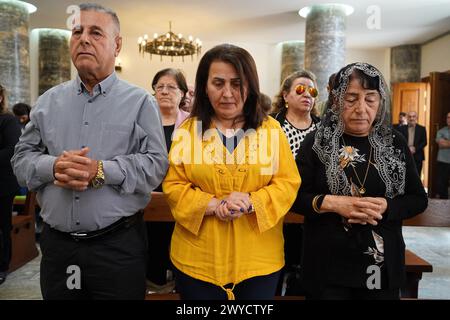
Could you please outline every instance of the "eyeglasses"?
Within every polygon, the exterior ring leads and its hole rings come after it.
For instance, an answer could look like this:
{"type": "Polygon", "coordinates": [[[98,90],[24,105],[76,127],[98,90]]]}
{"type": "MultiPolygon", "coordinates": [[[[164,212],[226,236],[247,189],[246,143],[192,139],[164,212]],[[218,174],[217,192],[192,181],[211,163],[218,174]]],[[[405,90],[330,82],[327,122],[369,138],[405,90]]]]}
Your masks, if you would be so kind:
{"type": "Polygon", "coordinates": [[[303,94],[307,89],[312,98],[314,98],[318,96],[318,91],[316,88],[302,85],[299,85],[295,87],[295,90],[298,95],[299,95],[303,94]]]}
{"type": "Polygon", "coordinates": [[[163,88],[168,88],[166,89],[170,92],[174,92],[179,89],[177,86],[171,85],[167,85],[161,84],[154,87],[154,89],[155,91],[160,93],[161,92],[165,89],[163,88]]]}

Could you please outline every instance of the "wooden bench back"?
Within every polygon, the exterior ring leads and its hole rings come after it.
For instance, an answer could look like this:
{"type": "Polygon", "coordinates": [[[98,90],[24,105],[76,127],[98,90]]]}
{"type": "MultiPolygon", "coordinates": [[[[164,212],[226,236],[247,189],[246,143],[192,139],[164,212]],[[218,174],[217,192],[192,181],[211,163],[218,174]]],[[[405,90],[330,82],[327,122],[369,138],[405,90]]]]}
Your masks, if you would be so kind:
{"type": "MultiPolygon", "coordinates": [[[[415,226],[438,227],[450,227],[450,200],[436,199],[429,199],[428,207],[425,212],[414,217],[403,221],[403,226],[415,226]]],[[[147,221],[174,221],[172,214],[163,193],[159,192],[152,192],[152,199],[145,209],[144,219],[147,221]]],[[[304,219],[302,215],[293,212],[289,212],[285,217],[284,223],[303,223],[304,219]]]]}

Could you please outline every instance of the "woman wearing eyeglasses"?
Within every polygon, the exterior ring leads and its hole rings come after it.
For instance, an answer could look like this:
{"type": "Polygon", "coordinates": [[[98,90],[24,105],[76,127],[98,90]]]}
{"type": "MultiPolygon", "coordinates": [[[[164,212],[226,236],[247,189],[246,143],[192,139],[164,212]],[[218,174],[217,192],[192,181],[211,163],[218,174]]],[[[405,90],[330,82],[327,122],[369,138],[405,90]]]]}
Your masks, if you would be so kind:
{"type": "Polygon", "coordinates": [[[318,299],[399,299],[400,289],[405,279],[405,244],[402,235],[402,221],[423,212],[427,206],[427,196],[420,180],[406,142],[401,134],[393,130],[390,121],[390,109],[388,85],[379,70],[367,63],[352,63],[341,69],[337,74],[329,96],[329,106],[318,130],[304,139],[296,161],[303,180],[293,210],[305,216],[302,269],[303,281],[307,298],[318,299]]]}
{"type": "MultiPolygon", "coordinates": [[[[170,150],[172,142],[172,135],[175,129],[178,128],[190,114],[180,109],[183,104],[188,88],[185,77],[180,70],[172,68],[167,68],[157,72],[152,81],[152,87],[155,92],[155,97],[158,103],[160,109],[166,144],[168,152],[170,150]]],[[[170,239],[174,226],[174,222],[147,222],[149,255],[148,269],[147,267],[148,290],[152,292],[163,293],[170,292],[174,287],[173,282],[168,283],[167,271],[172,269],[169,257],[169,251],[170,239]]],[[[154,191],[162,192],[161,185],[154,191]]]]}
{"type": "MultiPolygon", "coordinates": [[[[314,74],[305,70],[301,70],[293,73],[284,79],[279,93],[274,104],[275,112],[272,116],[279,122],[288,139],[294,159],[297,156],[300,146],[307,134],[316,130],[320,121],[315,106],[316,98],[318,94],[316,87],[316,78],[314,74]]],[[[285,295],[297,295],[302,294],[299,284],[289,281],[296,279],[296,272],[300,266],[301,262],[302,225],[296,224],[284,224],[283,230],[285,241],[285,266],[282,273],[278,287],[279,294],[281,290],[286,273],[287,275],[286,288],[285,295]]]]}

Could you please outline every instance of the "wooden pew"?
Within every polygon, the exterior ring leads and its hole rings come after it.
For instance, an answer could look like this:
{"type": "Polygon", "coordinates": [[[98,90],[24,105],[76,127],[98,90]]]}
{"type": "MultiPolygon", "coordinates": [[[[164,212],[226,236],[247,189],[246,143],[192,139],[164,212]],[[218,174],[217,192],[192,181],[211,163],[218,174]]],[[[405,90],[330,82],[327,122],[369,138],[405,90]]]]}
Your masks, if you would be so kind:
{"type": "MultiPolygon", "coordinates": [[[[36,203],[35,193],[29,193],[24,203],[21,199],[16,199],[15,204],[19,204],[23,203],[25,207],[23,214],[13,217],[13,229],[12,233],[13,241],[13,255],[10,268],[10,272],[16,269],[36,257],[38,254],[35,243],[35,234],[34,215],[36,203]]],[[[428,207],[424,213],[410,219],[404,221],[404,226],[421,226],[444,227],[450,227],[450,215],[446,215],[450,207],[450,200],[430,199],[428,207]]],[[[417,298],[418,288],[419,281],[422,277],[423,272],[432,272],[433,268],[432,265],[409,250],[405,250],[405,257],[407,282],[404,288],[402,288],[402,297],[411,298],[417,298]]],[[[153,192],[151,200],[144,210],[144,221],[151,221],[168,222],[174,220],[169,207],[163,194],[159,192],[153,192]]],[[[303,223],[303,216],[290,211],[286,216],[284,222],[287,223],[303,223]]],[[[176,294],[163,295],[155,294],[147,295],[147,299],[162,300],[178,299],[180,297],[176,294]]],[[[301,299],[304,297],[296,297],[301,299]]]]}
{"type": "MultiPolygon", "coordinates": [[[[418,298],[418,286],[424,272],[432,272],[433,269],[431,264],[407,249],[405,253],[406,275],[407,281],[405,285],[401,290],[401,294],[402,298],[418,298]]],[[[418,226],[421,222],[426,226],[441,226],[450,227],[450,218],[445,216],[445,213],[449,211],[450,205],[450,200],[429,199],[429,206],[425,212],[413,218],[404,221],[404,225],[411,226],[418,226]]],[[[169,207],[163,194],[159,192],[153,192],[151,201],[144,210],[144,220],[149,221],[174,221],[169,207]]],[[[287,223],[303,223],[303,216],[290,211],[286,216],[284,222],[287,223]]],[[[168,294],[163,295],[155,294],[147,295],[147,299],[155,300],[176,299],[180,297],[178,295],[168,294]]],[[[304,297],[297,297],[296,298],[301,299],[304,297]]]]}
{"type": "Polygon", "coordinates": [[[14,201],[14,205],[18,205],[22,204],[24,207],[21,213],[12,217],[12,229],[11,233],[12,247],[12,255],[10,265],[8,272],[11,272],[19,268],[39,255],[35,241],[35,214],[36,202],[35,193],[29,192],[25,200],[22,198],[18,198],[14,201]]]}

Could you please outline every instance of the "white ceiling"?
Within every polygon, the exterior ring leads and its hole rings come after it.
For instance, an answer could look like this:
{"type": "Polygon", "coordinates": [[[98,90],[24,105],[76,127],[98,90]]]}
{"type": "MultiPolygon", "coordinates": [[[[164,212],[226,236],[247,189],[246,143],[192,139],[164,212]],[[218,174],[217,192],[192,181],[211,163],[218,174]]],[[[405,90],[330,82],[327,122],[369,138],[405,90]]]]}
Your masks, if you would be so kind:
{"type": "MultiPolygon", "coordinates": [[[[296,0],[128,0],[96,0],[101,4],[109,7],[116,11],[121,19],[122,33],[127,36],[137,38],[145,33],[151,35],[155,32],[160,34],[168,31],[168,20],[172,21],[172,30],[176,33],[191,34],[203,41],[220,42],[249,42],[273,44],[290,40],[304,40],[305,20],[297,14],[298,10],[307,5],[331,2],[318,0],[312,1],[296,0]]],[[[432,38],[450,31],[450,0],[354,0],[341,2],[355,7],[355,12],[347,18],[347,48],[378,48],[409,44],[423,43],[432,38]],[[375,4],[380,8],[381,30],[368,30],[366,22],[370,15],[366,11],[368,7],[375,4]]],[[[65,12],[69,5],[80,3],[85,1],[63,0],[27,0],[38,7],[38,11],[31,16],[31,28],[43,27],[64,28],[69,14],[65,12]]]]}

